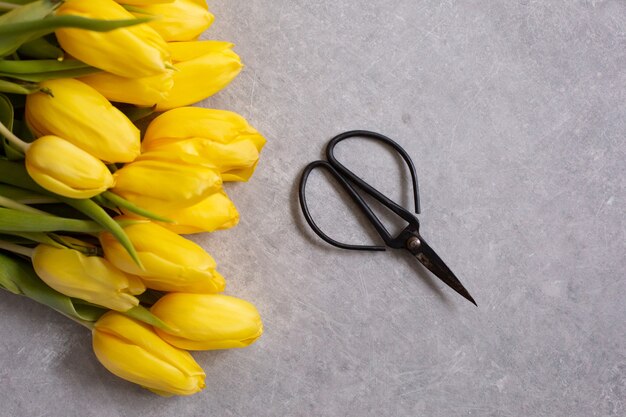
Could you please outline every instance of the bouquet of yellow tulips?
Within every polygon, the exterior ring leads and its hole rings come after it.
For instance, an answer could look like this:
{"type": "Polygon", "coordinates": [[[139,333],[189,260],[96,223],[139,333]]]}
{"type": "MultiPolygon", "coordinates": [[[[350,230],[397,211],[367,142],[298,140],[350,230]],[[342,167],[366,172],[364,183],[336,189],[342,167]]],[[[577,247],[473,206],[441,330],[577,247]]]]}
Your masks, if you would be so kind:
{"type": "Polygon", "coordinates": [[[226,280],[217,272],[215,261],[203,248],[180,235],[229,228],[237,224],[239,213],[223,189],[223,181],[247,181],[254,171],[266,139],[240,116],[230,111],[186,106],[209,97],[229,84],[243,67],[229,42],[196,39],[214,20],[204,0],[0,0],[0,238],[0,288],[39,301],[92,330],[94,355],[110,372],[161,395],[191,395],[203,389],[205,373],[187,350],[223,349],[248,346],[260,336],[263,329],[258,310],[249,302],[222,294],[226,280]],[[144,135],[134,123],[154,113],[161,113],[150,121],[143,120],[144,135]]]}

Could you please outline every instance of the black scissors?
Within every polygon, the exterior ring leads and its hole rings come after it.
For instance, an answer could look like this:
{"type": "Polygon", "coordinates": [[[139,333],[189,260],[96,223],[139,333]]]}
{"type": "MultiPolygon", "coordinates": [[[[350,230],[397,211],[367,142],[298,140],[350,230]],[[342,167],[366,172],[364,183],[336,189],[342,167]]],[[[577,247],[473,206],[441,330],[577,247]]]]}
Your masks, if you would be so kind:
{"type": "Polygon", "coordinates": [[[377,251],[386,251],[385,246],[367,245],[357,245],[341,243],[327,236],[315,223],[312,218],[306,202],[305,191],[308,176],[315,169],[319,167],[326,168],[336,179],[366,216],[384,241],[387,247],[407,250],[430,271],[455,291],[475,305],[477,304],[469,293],[443,261],[426,242],[419,232],[419,222],[417,218],[412,212],[397,204],[361,179],[337,160],[334,155],[334,148],[340,142],[348,138],[357,137],[373,139],[380,141],[390,146],[398,152],[408,166],[412,180],[415,209],[416,214],[420,214],[420,207],[417,177],[413,163],[406,151],[396,142],[381,134],[363,130],[354,130],[342,133],[331,139],[326,148],[327,161],[319,160],[312,162],[306,166],[302,174],[299,187],[299,195],[301,208],[306,220],[315,233],[325,241],[336,247],[352,250],[377,251]],[[396,236],[392,236],[356,190],[354,186],[364,193],[372,197],[404,220],[408,222],[408,226],[396,236]]]}

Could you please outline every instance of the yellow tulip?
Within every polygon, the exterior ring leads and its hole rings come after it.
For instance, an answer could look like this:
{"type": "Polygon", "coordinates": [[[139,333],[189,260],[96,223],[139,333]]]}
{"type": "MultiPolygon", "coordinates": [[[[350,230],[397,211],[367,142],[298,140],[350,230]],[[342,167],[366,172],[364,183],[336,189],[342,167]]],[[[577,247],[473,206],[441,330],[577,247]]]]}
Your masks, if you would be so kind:
{"type": "Polygon", "coordinates": [[[130,162],[138,156],[140,151],[140,136],[139,131],[128,118],[104,97],[94,89],[86,84],[73,79],[58,79],[41,82],[41,86],[50,90],[52,95],[39,92],[28,95],[26,99],[25,117],[29,126],[37,136],[54,135],[62,137],[92,155],[104,161],[111,162],[130,162]]]}
{"type": "MultiPolygon", "coordinates": [[[[116,0],[116,2],[124,5],[141,6],[145,6],[154,4],[171,3],[175,0],[116,0]]],[[[201,1],[205,1],[203,0],[198,0],[201,1]]]]}
{"type": "Polygon", "coordinates": [[[31,178],[41,186],[49,191],[69,198],[82,199],[89,198],[101,193],[114,185],[114,179],[106,166],[99,160],[86,152],[60,137],[50,135],[41,137],[33,142],[28,148],[25,158],[25,166],[31,178]]]}
{"type": "Polygon", "coordinates": [[[238,55],[232,51],[233,44],[219,41],[193,41],[189,42],[174,42],[168,44],[176,70],[174,74],[174,85],[167,98],[157,104],[156,111],[162,111],[191,104],[202,100],[216,93],[228,85],[238,74],[243,66],[238,55]]]}
{"type": "MultiPolygon", "coordinates": [[[[221,229],[226,229],[235,226],[239,220],[239,214],[235,206],[228,197],[225,192],[221,191],[211,195],[200,202],[189,207],[177,208],[172,208],[167,206],[160,206],[152,202],[146,202],[138,201],[137,205],[172,221],[172,223],[157,223],[165,228],[179,234],[188,234],[206,232],[210,232],[221,229]]],[[[138,217],[130,213],[127,214],[132,217],[138,217]]]]}
{"type": "Polygon", "coordinates": [[[195,350],[210,350],[246,347],[254,342],[261,336],[263,329],[261,318],[256,308],[250,303],[244,300],[220,294],[201,294],[169,293],[164,296],[153,305],[151,312],[167,324],[172,330],[165,330],[155,329],[158,335],[172,345],[182,349],[195,350]]]}
{"type": "Polygon", "coordinates": [[[148,77],[136,78],[128,78],[105,72],[101,72],[79,78],[79,80],[92,87],[110,101],[133,104],[140,106],[153,106],[158,102],[164,100],[173,86],[173,76],[171,72],[166,72],[148,77]]]}
{"type": "MultiPolygon", "coordinates": [[[[171,64],[169,53],[166,43],[160,35],[147,24],[141,24],[104,32],[99,32],[81,29],[69,28],[56,29],[56,36],[63,49],[76,58],[90,65],[124,77],[143,77],[165,72],[171,64]]],[[[66,0],[57,10],[56,15],[73,15],[106,20],[119,20],[134,19],[133,15],[113,0],[66,0]]]]}
{"type": "Polygon", "coordinates": [[[97,321],[93,330],[93,347],[95,355],[102,365],[113,374],[150,390],[160,395],[191,395],[200,391],[205,387],[205,380],[206,374],[189,353],[170,345],[159,337],[148,325],[115,312],[108,312],[97,321]]]}
{"type": "Polygon", "coordinates": [[[206,251],[196,244],[156,224],[148,222],[129,225],[124,229],[136,250],[143,267],[139,267],[131,258],[119,242],[110,234],[105,232],[100,235],[100,241],[106,258],[118,268],[130,274],[139,276],[147,287],[158,290],[199,293],[210,293],[223,291],[225,287],[225,280],[215,269],[217,264],[206,251]]]}
{"type": "MultiPolygon", "coordinates": [[[[76,250],[68,248],[57,248],[49,245],[41,244],[35,248],[32,259],[33,266],[38,276],[48,285],[54,289],[68,296],[78,298],[101,306],[120,311],[126,311],[138,305],[140,301],[132,295],[143,292],[145,288],[135,277],[131,277],[116,268],[104,258],[97,256],[87,256],[76,250]]],[[[66,237],[65,239],[84,246],[85,243],[66,237]]]]}
{"type": "Polygon", "coordinates": [[[114,176],[116,184],[112,191],[117,194],[138,205],[148,207],[152,204],[171,207],[183,207],[198,203],[221,188],[222,181],[218,171],[214,169],[201,166],[166,161],[138,160],[127,165],[115,172],[114,176]]]}
{"type": "MultiPolygon", "coordinates": [[[[183,0],[174,0],[173,2],[163,3],[145,4],[141,6],[141,12],[146,12],[150,15],[154,15],[158,18],[148,23],[154,29],[167,41],[189,41],[195,39],[214,22],[214,17],[209,11],[205,1],[183,0]]],[[[137,17],[144,17],[145,13],[132,13],[137,17]]]]}
{"type": "Polygon", "coordinates": [[[247,181],[253,173],[259,158],[259,154],[265,143],[265,138],[242,117],[234,112],[196,107],[182,107],[165,112],[150,123],[142,143],[142,149],[145,153],[141,158],[164,160],[172,160],[181,159],[219,169],[224,181],[247,181]]]}

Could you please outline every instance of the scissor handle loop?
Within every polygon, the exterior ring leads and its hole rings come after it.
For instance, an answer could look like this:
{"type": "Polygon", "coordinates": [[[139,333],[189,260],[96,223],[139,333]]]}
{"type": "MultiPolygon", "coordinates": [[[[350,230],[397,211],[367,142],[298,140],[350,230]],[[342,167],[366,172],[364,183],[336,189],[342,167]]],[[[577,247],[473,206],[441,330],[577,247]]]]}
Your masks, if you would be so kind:
{"type": "Polygon", "coordinates": [[[383,246],[371,245],[356,245],[339,242],[326,235],[317,225],[313,220],[306,201],[306,184],[310,173],[317,168],[323,168],[327,169],[346,191],[353,200],[363,211],[377,230],[381,236],[390,236],[382,224],[371,210],[350,184],[343,178],[329,162],[320,160],[309,163],[304,169],[299,184],[299,198],[302,211],[307,222],[313,231],[323,240],[332,245],[340,248],[352,250],[375,251],[384,251],[387,249],[383,246]]]}
{"type": "Polygon", "coordinates": [[[413,216],[405,208],[400,206],[364,181],[337,160],[334,155],[334,148],[340,142],[346,139],[356,137],[364,137],[380,141],[390,146],[398,152],[407,165],[409,170],[412,182],[415,213],[420,214],[420,206],[418,180],[413,162],[407,152],[397,143],[391,139],[381,134],[375,132],[363,130],[352,130],[340,134],[331,139],[326,148],[326,153],[327,159],[332,166],[336,168],[339,172],[350,179],[353,183],[408,222],[412,222],[413,216]]]}

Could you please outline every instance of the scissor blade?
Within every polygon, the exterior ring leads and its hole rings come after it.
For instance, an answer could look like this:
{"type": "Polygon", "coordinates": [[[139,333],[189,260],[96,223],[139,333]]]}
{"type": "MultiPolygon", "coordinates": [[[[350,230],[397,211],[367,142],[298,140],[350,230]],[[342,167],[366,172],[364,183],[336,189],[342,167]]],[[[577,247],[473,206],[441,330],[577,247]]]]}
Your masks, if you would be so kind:
{"type": "Polygon", "coordinates": [[[477,305],[473,298],[461,283],[443,261],[425,241],[420,237],[420,242],[419,246],[415,251],[411,250],[415,257],[429,270],[446,284],[462,296],[477,306],[477,305]]]}

